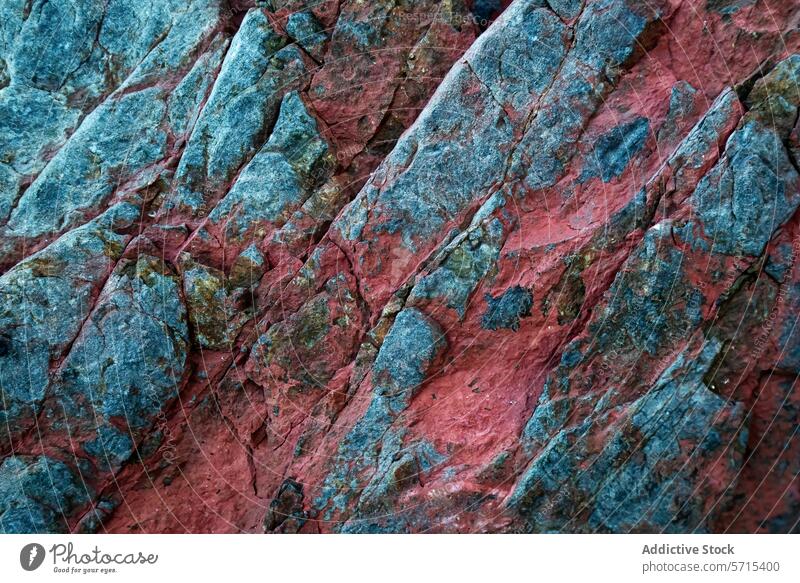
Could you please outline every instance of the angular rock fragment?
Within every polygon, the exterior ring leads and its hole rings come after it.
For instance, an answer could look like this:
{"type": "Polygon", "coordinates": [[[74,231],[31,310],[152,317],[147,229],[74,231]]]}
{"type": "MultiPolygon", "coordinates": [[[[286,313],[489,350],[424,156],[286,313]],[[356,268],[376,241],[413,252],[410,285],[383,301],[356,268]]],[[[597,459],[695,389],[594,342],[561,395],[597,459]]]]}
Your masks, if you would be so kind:
{"type": "Polygon", "coordinates": [[[52,369],[65,355],[89,314],[99,291],[131,237],[129,233],[140,214],[140,209],[131,205],[123,204],[114,207],[93,221],[66,234],[46,248],[23,261],[0,277],[2,296],[0,315],[3,330],[0,354],[0,390],[3,396],[0,418],[5,429],[0,436],[0,451],[5,453],[11,450],[25,432],[36,426],[42,402],[48,394],[52,379],[52,369]]]}
{"type": "Polygon", "coordinates": [[[67,465],[44,456],[35,457],[25,456],[10,456],[5,458],[0,466],[0,526],[4,533],[20,534],[68,532],[67,516],[82,506],[88,503],[93,495],[67,465]]]}

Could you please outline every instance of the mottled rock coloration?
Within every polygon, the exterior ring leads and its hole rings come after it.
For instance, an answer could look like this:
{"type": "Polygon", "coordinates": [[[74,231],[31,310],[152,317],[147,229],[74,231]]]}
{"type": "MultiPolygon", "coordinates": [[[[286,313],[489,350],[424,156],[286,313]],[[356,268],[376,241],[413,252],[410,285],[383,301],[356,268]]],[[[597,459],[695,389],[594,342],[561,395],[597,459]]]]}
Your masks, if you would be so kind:
{"type": "Polygon", "coordinates": [[[787,1],[595,0],[436,1],[8,0],[0,15],[0,532],[349,532],[800,532],[800,337],[796,327],[800,306],[800,5],[787,1]]]}

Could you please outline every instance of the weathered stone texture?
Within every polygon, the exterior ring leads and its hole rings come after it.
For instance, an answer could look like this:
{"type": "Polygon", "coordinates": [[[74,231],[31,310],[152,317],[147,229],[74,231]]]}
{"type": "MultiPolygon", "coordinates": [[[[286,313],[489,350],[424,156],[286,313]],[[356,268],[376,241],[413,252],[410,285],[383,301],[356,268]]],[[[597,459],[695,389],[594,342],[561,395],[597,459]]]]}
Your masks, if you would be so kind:
{"type": "Polygon", "coordinates": [[[0,13],[0,532],[797,532],[800,519],[799,312],[800,306],[800,40],[798,3],[773,0],[693,2],[686,0],[345,1],[7,0],[0,13]]]}

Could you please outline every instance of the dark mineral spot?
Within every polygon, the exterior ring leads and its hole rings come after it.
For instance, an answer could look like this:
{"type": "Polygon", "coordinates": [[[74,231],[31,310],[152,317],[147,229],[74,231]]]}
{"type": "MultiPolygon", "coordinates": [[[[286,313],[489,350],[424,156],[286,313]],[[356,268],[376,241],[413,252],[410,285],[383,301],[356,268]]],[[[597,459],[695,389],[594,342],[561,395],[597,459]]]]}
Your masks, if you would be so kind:
{"type": "Polygon", "coordinates": [[[485,297],[487,308],[481,320],[482,327],[489,330],[508,329],[515,331],[519,330],[520,319],[529,316],[533,303],[532,294],[526,289],[519,286],[515,286],[506,290],[503,294],[496,298],[488,294],[485,297]]]}

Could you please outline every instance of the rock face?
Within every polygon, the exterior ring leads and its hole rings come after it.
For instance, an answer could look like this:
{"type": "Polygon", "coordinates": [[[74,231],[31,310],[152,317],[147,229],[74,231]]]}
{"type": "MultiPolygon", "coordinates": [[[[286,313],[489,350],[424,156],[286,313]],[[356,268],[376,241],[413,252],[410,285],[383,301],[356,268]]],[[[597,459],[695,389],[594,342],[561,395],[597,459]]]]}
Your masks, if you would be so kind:
{"type": "Polygon", "coordinates": [[[800,329],[800,165],[800,5],[778,0],[692,0],[338,1],[10,0],[0,13],[0,532],[797,532],[800,528],[800,329]]]}

